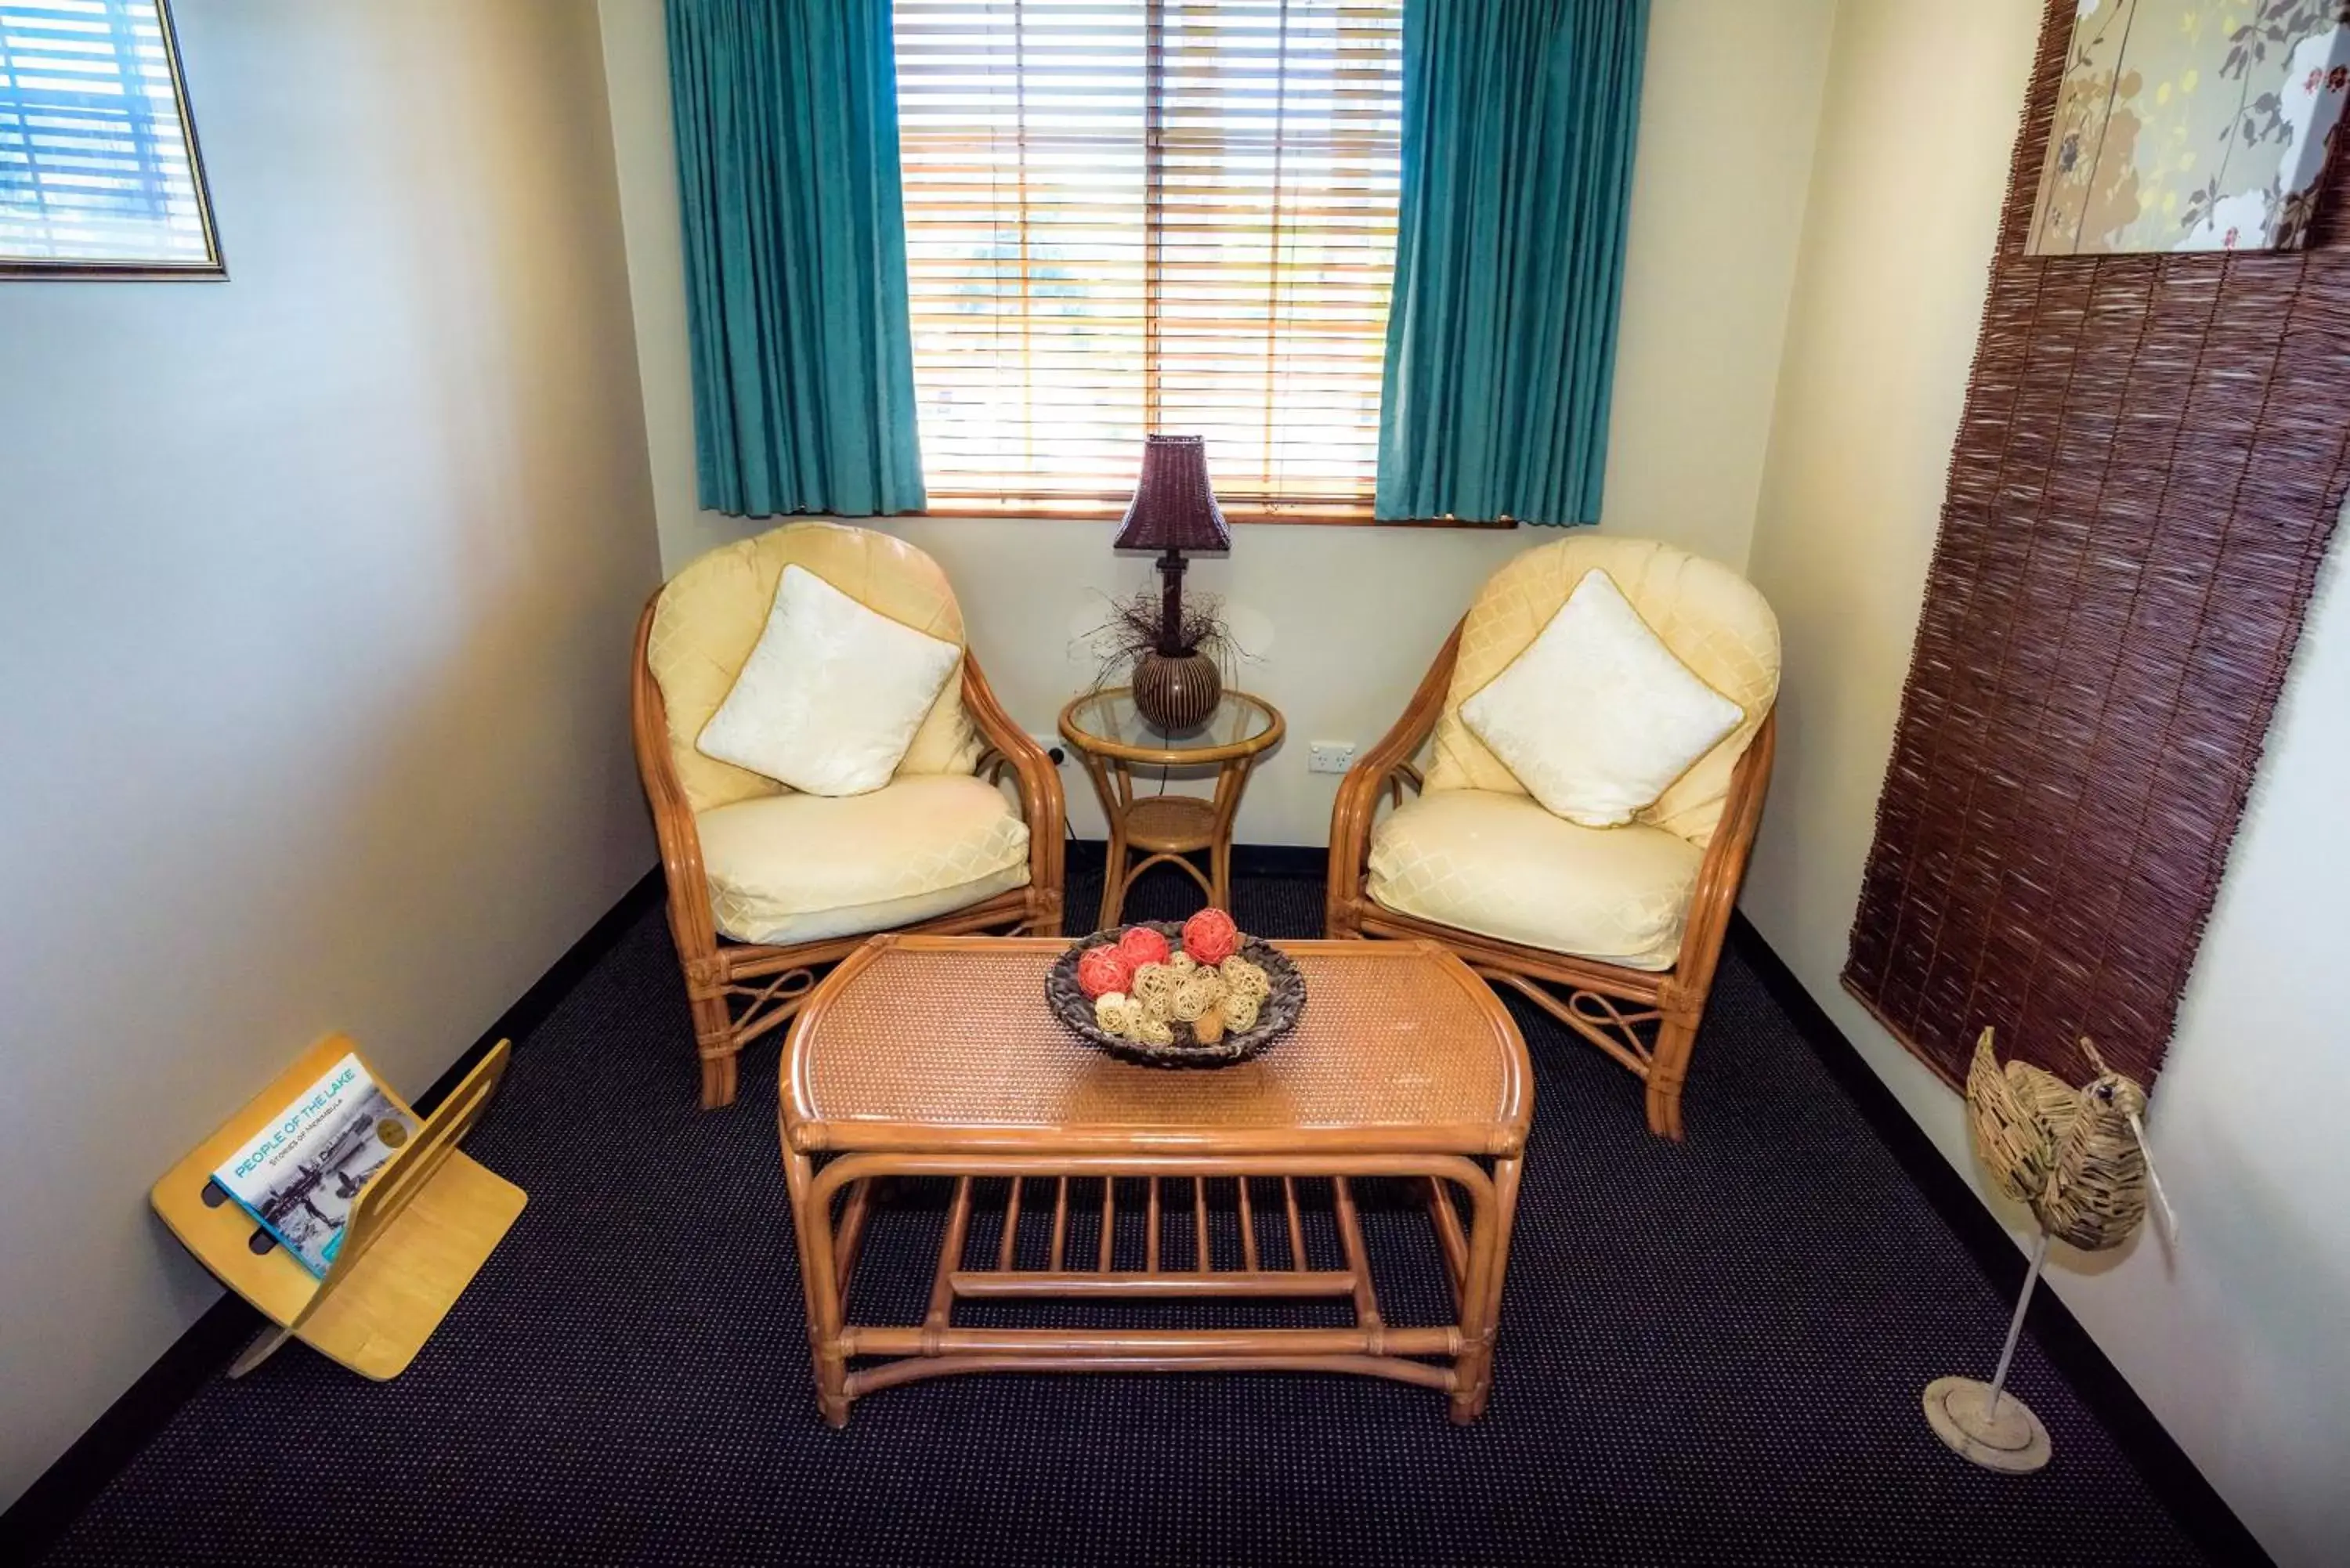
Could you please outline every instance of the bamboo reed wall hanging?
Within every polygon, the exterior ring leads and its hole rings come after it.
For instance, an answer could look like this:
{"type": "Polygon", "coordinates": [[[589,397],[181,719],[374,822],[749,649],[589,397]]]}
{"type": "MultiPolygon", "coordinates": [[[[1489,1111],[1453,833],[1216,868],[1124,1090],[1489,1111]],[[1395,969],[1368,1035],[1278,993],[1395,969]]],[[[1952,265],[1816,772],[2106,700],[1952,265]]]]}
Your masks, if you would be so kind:
{"type": "Polygon", "coordinates": [[[2089,1034],[2115,1069],[2150,1083],[2162,1058],[2350,471],[2350,157],[2332,160],[2307,251],[2026,256],[2026,241],[2077,4],[2053,0],[2044,25],[1992,262],[1991,286],[1844,982],[1883,1023],[1954,1087],[1964,1080],[1970,1044],[1987,1024],[2017,1054],[2077,1078],[2089,1071],[2073,1043],[2089,1034]]]}

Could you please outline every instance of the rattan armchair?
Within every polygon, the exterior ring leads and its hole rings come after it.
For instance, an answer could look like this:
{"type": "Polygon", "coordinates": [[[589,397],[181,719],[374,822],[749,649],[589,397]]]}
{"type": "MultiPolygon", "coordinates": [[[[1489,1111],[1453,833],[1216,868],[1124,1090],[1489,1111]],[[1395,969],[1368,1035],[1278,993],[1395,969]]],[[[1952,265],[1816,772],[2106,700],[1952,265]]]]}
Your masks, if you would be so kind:
{"type": "MultiPolygon", "coordinates": [[[[893,846],[902,867],[875,866],[876,877],[900,877],[855,907],[783,916],[783,925],[807,929],[806,940],[756,940],[740,935],[759,917],[705,860],[705,827],[721,811],[769,810],[791,791],[699,754],[692,742],[755,641],[782,567],[795,560],[869,606],[938,636],[962,641],[962,617],[942,575],[927,556],[887,535],[835,524],[796,524],[714,552],[688,566],[648,603],[639,625],[631,678],[634,746],[663,862],[669,922],[688,993],[705,1110],[733,1103],[739,1050],[795,1017],[822,969],[848,955],[878,929],[1058,935],[1061,926],[1065,805],[1058,772],[1039,746],[1005,713],[969,651],[889,789],[852,800],[869,820],[877,801],[910,778],[931,792],[906,813],[893,846]],[[1014,784],[1019,807],[998,802],[1024,833],[1024,857],[974,879],[899,895],[904,865],[925,867],[929,883],[960,874],[936,870],[958,847],[923,840],[941,818],[938,785],[968,778],[1014,784]],[[670,691],[660,672],[666,643],[684,640],[689,631],[702,640],[683,656],[668,653],[670,691]],[[726,625],[707,626],[713,603],[726,625]]],[[[951,783],[954,808],[967,818],[973,809],[969,784],[951,783]]],[[[997,845],[1015,830],[1009,822],[992,825],[997,845]]]]}
{"type": "MultiPolygon", "coordinates": [[[[1681,1138],[1680,1094],[1762,810],[1773,755],[1778,650],[1775,624],[1756,595],[1726,569],[1651,542],[1582,535],[1531,552],[1498,573],[1441,649],[1401,718],[1342,780],[1333,814],[1326,930],[1335,938],[1433,939],[1453,950],[1491,983],[1517,992],[1645,1082],[1648,1127],[1660,1137],[1681,1138]],[[1587,568],[1605,567],[1678,655],[1747,710],[1746,722],[1674,785],[1638,824],[1613,829],[1577,828],[1543,813],[1457,719],[1457,709],[1523,649],[1587,568]],[[1440,867],[1447,919],[1430,917],[1428,899],[1407,900],[1373,864],[1384,835],[1441,791],[1462,791],[1450,805],[1486,803],[1503,827],[1540,820],[1539,832],[1579,842],[1581,836],[1671,834],[1685,845],[1668,909],[1656,920],[1662,937],[1631,963],[1510,937],[1525,922],[1482,917],[1476,854],[1511,855],[1506,832],[1489,832],[1463,863],[1440,867]],[[1675,597],[1724,603],[1731,613],[1714,623],[1675,597]]],[[[1530,873],[1489,861],[1482,874],[1496,879],[1530,873]]]]}

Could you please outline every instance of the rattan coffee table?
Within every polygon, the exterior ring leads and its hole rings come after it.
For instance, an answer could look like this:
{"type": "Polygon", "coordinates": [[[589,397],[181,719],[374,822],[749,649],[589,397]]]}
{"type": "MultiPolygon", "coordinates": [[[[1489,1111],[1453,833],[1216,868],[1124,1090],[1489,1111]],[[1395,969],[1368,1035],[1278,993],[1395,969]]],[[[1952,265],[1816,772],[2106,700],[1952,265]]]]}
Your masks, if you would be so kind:
{"type": "Polygon", "coordinates": [[[1454,1421],[1471,1421],[1486,1405],[1501,1292],[1533,1101],[1523,1038],[1493,994],[1460,960],[1430,942],[1305,941],[1279,944],[1305,976],[1308,1002],[1295,1029],[1254,1060],[1217,1070],[1169,1070],[1121,1062],[1076,1039],[1045,1010],[1044,978],[1064,940],[884,935],[841,962],[795,1021],[784,1054],[780,1123],[822,1413],[837,1427],[858,1397],[931,1376],[993,1370],[1315,1370],[1375,1375],[1447,1392],[1454,1421]],[[950,1178],[952,1192],[927,1310],[918,1324],[889,1325],[847,1322],[851,1275],[885,1177],[950,1178]],[[1351,1327],[965,1326],[953,1322],[959,1302],[1319,1297],[1351,1302],[1351,1327]],[[1437,1326],[1388,1324],[1374,1290],[1352,1178],[1407,1178],[1423,1190],[1456,1319],[1437,1326]],[[1000,1240],[971,1257],[974,1216],[1000,1240]]]}

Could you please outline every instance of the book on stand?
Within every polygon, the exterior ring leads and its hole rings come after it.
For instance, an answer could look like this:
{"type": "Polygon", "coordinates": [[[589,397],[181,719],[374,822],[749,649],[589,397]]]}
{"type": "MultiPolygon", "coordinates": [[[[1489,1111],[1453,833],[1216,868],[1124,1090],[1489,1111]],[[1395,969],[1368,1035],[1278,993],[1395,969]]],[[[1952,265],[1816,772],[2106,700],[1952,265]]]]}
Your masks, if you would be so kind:
{"type": "Polygon", "coordinates": [[[324,1278],[338,1250],[353,1202],[368,1181],[414,1136],[417,1124],[395,1106],[354,1054],[347,1054],[212,1174],[213,1181],[312,1274],[324,1278]]]}

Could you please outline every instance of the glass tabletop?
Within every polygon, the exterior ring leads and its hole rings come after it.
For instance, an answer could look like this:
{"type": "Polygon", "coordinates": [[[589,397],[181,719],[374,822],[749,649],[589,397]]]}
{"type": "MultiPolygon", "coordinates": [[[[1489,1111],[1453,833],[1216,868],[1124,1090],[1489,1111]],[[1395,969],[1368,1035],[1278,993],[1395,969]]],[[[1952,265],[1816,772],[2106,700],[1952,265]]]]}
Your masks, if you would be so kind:
{"type": "Polygon", "coordinates": [[[1268,740],[1279,720],[1272,706],[1249,694],[1229,690],[1223,691],[1214,712],[1201,725],[1178,732],[1162,731],[1143,717],[1134,704],[1130,688],[1109,688],[1075,701],[1064,713],[1064,726],[1076,728],[1087,739],[1132,750],[1174,753],[1253,748],[1253,743],[1268,740]]]}

